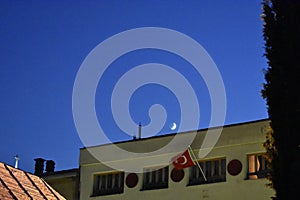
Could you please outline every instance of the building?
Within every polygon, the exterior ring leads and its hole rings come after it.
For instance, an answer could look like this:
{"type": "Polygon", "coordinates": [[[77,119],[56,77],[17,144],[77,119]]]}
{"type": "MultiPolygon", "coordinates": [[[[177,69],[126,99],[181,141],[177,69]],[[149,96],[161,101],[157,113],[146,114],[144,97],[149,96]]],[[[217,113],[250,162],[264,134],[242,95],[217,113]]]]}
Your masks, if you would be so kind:
{"type": "Polygon", "coordinates": [[[78,200],[79,198],[79,170],[78,168],[74,169],[55,171],[55,162],[52,160],[46,160],[42,158],[36,158],[35,161],[34,174],[42,178],[57,191],[67,199],[70,200],[78,200]],[[46,163],[46,166],[43,165],[46,163]]]}
{"type": "Polygon", "coordinates": [[[78,200],[79,198],[79,169],[75,168],[77,169],[73,169],[58,171],[50,173],[44,173],[40,176],[57,191],[61,194],[68,200],[78,200]]]}
{"type": "MultiPolygon", "coordinates": [[[[269,121],[267,119],[225,126],[217,143],[207,156],[198,161],[205,174],[207,181],[205,181],[198,167],[196,166],[189,167],[182,170],[175,170],[172,164],[168,163],[157,163],[157,165],[147,165],[149,159],[157,159],[154,157],[128,158],[127,160],[113,159],[112,162],[123,165],[139,160],[139,163],[145,163],[142,173],[128,172],[111,168],[93,157],[90,152],[92,149],[102,153],[110,145],[102,145],[94,147],[84,148],[80,149],[80,199],[89,200],[104,199],[102,200],[132,199],[155,200],[160,199],[171,200],[180,198],[191,199],[230,199],[257,200],[268,199],[276,193],[273,190],[267,187],[267,162],[263,155],[265,151],[261,144],[265,141],[265,134],[267,130],[269,121]]],[[[159,148],[171,141],[174,135],[167,135],[121,142],[112,145],[117,145],[121,148],[136,152],[142,152],[148,149],[155,148],[159,148]]],[[[197,156],[201,145],[207,129],[198,130],[191,147],[197,156]]],[[[169,158],[171,154],[161,155],[169,158]]],[[[191,133],[180,133],[186,135],[191,133]]]]}
{"type": "Polygon", "coordinates": [[[10,166],[0,162],[0,200],[13,200],[17,199],[22,200],[31,200],[29,199],[42,200],[46,199],[53,200],[65,200],[65,198],[54,189],[41,178],[37,176],[32,174],[10,166]]]}

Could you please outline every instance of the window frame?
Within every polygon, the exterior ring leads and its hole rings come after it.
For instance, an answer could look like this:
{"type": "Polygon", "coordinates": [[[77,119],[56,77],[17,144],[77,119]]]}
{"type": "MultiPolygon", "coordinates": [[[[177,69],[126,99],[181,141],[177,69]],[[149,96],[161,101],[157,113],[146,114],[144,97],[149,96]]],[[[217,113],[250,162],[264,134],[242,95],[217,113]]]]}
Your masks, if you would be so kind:
{"type": "Polygon", "coordinates": [[[160,189],[168,188],[169,176],[169,166],[162,166],[158,167],[150,167],[144,168],[143,177],[143,182],[142,186],[141,191],[145,190],[160,189]]]}
{"type": "Polygon", "coordinates": [[[247,178],[245,179],[251,180],[255,180],[265,178],[267,178],[268,174],[270,171],[268,168],[268,162],[266,157],[266,153],[254,153],[252,154],[248,154],[247,157],[247,178]],[[254,163],[250,164],[250,160],[253,155],[254,157],[254,163]],[[253,168],[253,165],[254,164],[254,170],[249,168],[253,168]],[[256,163],[255,161],[256,159],[256,163]]]}
{"type": "Polygon", "coordinates": [[[221,158],[216,158],[204,160],[199,160],[198,162],[204,173],[207,179],[207,181],[205,181],[205,180],[198,166],[199,165],[197,165],[190,167],[189,172],[189,180],[187,186],[197,185],[208,184],[213,183],[226,182],[226,173],[227,175],[226,168],[226,157],[219,157],[221,158]]]}
{"type": "Polygon", "coordinates": [[[115,171],[111,172],[107,172],[95,174],[93,176],[93,189],[91,197],[98,196],[111,195],[116,194],[120,194],[124,192],[124,179],[125,173],[122,171],[115,171]]]}

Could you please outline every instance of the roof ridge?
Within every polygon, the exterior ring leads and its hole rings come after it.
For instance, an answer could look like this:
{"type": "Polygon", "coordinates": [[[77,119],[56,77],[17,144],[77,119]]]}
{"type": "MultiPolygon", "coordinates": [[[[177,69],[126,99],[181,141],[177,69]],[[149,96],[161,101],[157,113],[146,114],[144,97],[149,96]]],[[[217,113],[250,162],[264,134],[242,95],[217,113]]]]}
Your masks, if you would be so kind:
{"type": "Polygon", "coordinates": [[[16,181],[19,186],[25,193],[29,198],[33,200],[33,198],[28,192],[22,185],[13,173],[5,163],[4,166],[8,171],[12,178],[16,181]]]}
{"type": "Polygon", "coordinates": [[[196,132],[198,133],[204,131],[223,128],[221,129],[227,128],[244,125],[256,123],[265,121],[269,121],[269,118],[261,118],[263,119],[258,119],[249,121],[245,121],[234,123],[232,123],[221,125],[211,127],[201,128],[193,130],[186,130],[179,132],[170,133],[166,133],[161,135],[156,135],[148,137],[137,139],[136,140],[132,139],[117,141],[109,143],[99,144],[86,147],[87,146],[80,148],[80,150],[89,148],[93,148],[115,144],[120,144],[138,141],[143,141],[148,140],[161,138],[166,137],[170,137],[174,136],[178,134],[188,134],[192,132],[196,132]]]}
{"type": "Polygon", "coordinates": [[[26,176],[28,179],[32,184],[39,192],[43,197],[43,198],[47,200],[47,198],[40,189],[30,177],[26,172],[24,172],[26,176]]]}
{"type": "Polygon", "coordinates": [[[0,181],[4,187],[8,190],[9,194],[13,197],[13,199],[17,200],[17,198],[9,188],[1,178],[0,176],[0,181]]]}

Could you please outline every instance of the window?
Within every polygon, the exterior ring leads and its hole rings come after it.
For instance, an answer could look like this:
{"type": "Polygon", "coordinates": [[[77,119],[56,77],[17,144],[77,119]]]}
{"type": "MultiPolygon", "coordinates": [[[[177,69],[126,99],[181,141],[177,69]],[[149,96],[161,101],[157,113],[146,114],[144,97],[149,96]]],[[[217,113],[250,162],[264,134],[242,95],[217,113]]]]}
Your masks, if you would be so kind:
{"type": "Polygon", "coordinates": [[[247,175],[248,179],[254,180],[260,178],[266,178],[269,171],[267,167],[268,162],[263,154],[255,154],[251,155],[248,155],[248,171],[247,175]]]}
{"type": "Polygon", "coordinates": [[[208,160],[204,161],[200,161],[199,164],[204,173],[206,177],[207,181],[206,182],[198,166],[196,165],[191,167],[190,169],[189,184],[187,185],[194,185],[210,183],[222,182],[226,181],[226,159],[224,158],[219,158],[221,159],[208,160]]]}
{"type": "Polygon", "coordinates": [[[166,188],[168,187],[168,183],[169,169],[167,165],[166,167],[160,168],[161,167],[152,168],[148,168],[144,169],[143,180],[143,186],[142,190],[157,189],[166,188]]]}
{"type": "Polygon", "coordinates": [[[93,196],[107,195],[112,194],[116,194],[123,193],[124,189],[124,172],[114,172],[112,173],[98,174],[94,176],[93,196]]]}

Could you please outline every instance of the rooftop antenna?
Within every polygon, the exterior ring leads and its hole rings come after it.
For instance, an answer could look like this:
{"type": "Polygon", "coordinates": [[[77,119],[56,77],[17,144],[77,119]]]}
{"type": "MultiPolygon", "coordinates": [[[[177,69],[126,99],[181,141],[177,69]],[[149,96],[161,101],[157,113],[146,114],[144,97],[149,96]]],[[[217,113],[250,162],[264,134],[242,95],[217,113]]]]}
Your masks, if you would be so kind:
{"type": "Polygon", "coordinates": [[[142,127],[141,123],[139,123],[138,128],[138,139],[141,139],[141,133],[142,135],[141,131],[142,127]]]}
{"type": "Polygon", "coordinates": [[[20,159],[18,155],[16,155],[15,158],[15,168],[18,168],[18,163],[20,159]]]}

